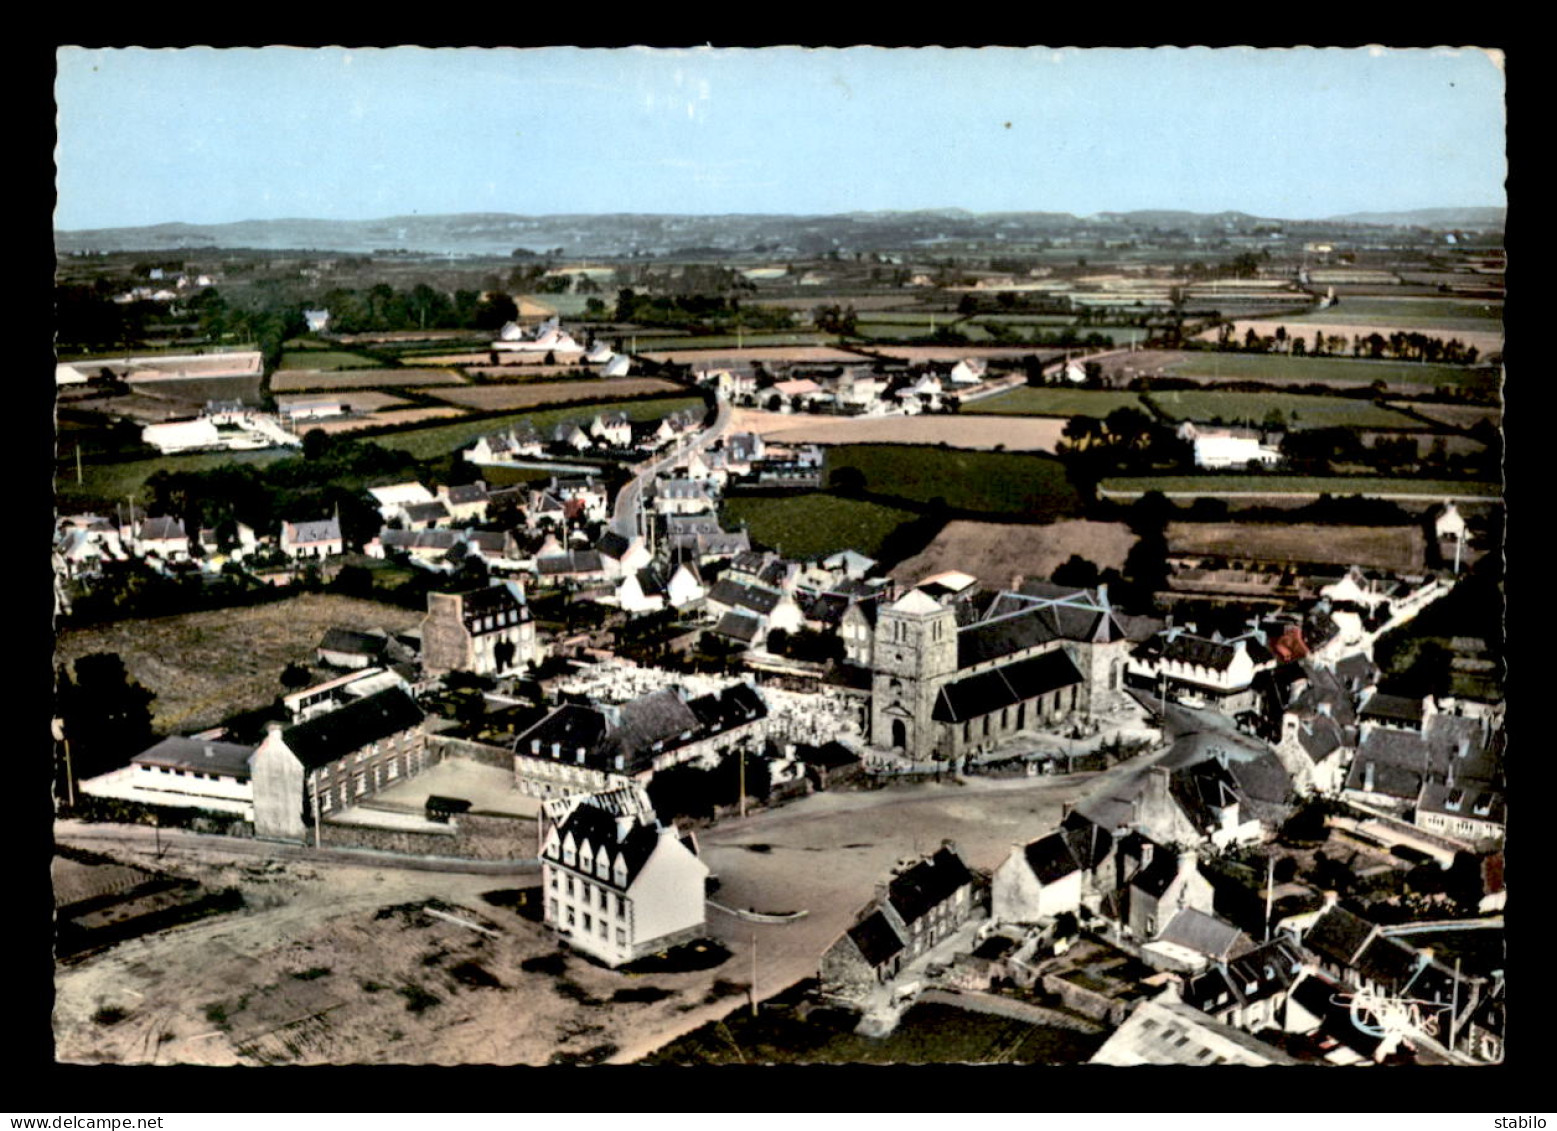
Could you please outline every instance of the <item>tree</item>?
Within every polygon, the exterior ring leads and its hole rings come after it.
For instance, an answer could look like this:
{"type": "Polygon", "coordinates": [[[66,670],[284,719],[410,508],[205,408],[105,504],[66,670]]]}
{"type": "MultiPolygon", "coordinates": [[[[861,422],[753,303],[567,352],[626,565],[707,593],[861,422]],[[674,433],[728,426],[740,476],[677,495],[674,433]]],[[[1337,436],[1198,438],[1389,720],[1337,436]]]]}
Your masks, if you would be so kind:
{"type": "Polygon", "coordinates": [[[286,688],[295,690],[309,686],[313,681],[313,676],[307,667],[294,662],[287,665],[281,676],[281,682],[286,688]]]}
{"type": "Polygon", "coordinates": [[[1056,584],[1081,588],[1092,588],[1097,585],[1099,578],[1099,571],[1096,565],[1077,554],[1072,554],[1069,559],[1056,568],[1051,575],[1051,580],[1056,584]]]}
{"type": "Polygon", "coordinates": [[[132,679],[117,653],[92,653],[75,660],[73,682],[62,664],[58,670],[57,707],[71,751],[74,774],[78,780],[117,768],[148,747],[153,740],[151,704],[156,695],[132,679]]]}

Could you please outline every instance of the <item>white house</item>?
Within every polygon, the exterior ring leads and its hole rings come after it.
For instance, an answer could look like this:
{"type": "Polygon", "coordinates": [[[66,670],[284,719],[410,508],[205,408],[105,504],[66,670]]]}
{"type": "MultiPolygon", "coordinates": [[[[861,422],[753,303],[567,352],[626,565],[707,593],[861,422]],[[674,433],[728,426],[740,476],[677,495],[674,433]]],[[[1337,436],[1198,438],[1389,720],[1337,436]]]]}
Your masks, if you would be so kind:
{"type": "Polygon", "coordinates": [[[677,478],[659,481],[655,486],[654,509],[659,515],[682,515],[712,512],[715,508],[714,493],[708,480],[694,480],[677,478]]]}
{"type": "Polygon", "coordinates": [[[1463,541],[1466,536],[1466,523],[1453,502],[1447,500],[1443,505],[1443,510],[1435,519],[1435,536],[1440,541],[1448,540],[1463,541]]]}
{"type": "Polygon", "coordinates": [[[144,443],[156,447],[165,454],[224,447],[224,442],[214,422],[206,417],[194,420],[169,422],[148,425],[143,428],[141,438],[144,443]]]}
{"type": "Polygon", "coordinates": [[[292,558],[322,558],[343,553],[343,540],[337,515],[328,519],[299,522],[283,521],[279,546],[283,553],[292,558]]]}
{"type": "Polygon", "coordinates": [[[632,430],[631,423],[624,412],[598,413],[591,423],[589,431],[591,435],[605,442],[610,448],[625,449],[631,446],[632,438],[632,430]]]}
{"type": "Polygon", "coordinates": [[[695,839],[661,825],[650,816],[611,813],[593,803],[593,798],[582,798],[569,814],[548,831],[542,851],[542,886],[545,902],[543,922],[575,947],[614,967],[696,938],[704,931],[707,866],[698,858],[695,839]]]}
{"type": "Polygon", "coordinates": [[[688,563],[682,563],[676,569],[667,585],[667,599],[672,606],[679,609],[704,598],[707,591],[700,574],[695,565],[688,563]]]}
{"type": "Polygon", "coordinates": [[[631,370],[631,359],[626,355],[617,354],[611,357],[604,365],[601,371],[601,376],[607,378],[627,377],[631,370]]]}
{"type": "Polygon", "coordinates": [[[1193,444],[1196,466],[1212,469],[1245,467],[1252,461],[1269,467],[1282,459],[1279,449],[1263,444],[1254,431],[1221,428],[1209,429],[1191,426],[1187,433],[1193,444]]]}
{"type": "Polygon", "coordinates": [[[326,309],[304,309],[303,315],[309,331],[315,333],[322,333],[327,330],[331,317],[330,311],[326,309]]]}
{"type": "Polygon", "coordinates": [[[975,385],[984,381],[988,363],[981,359],[962,359],[951,369],[950,382],[955,385],[975,385]]]}
{"type": "Polygon", "coordinates": [[[135,530],[134,549],[140,555],[153,554],[165,560],[174,561],[186,559],[189,554],[189,539],[182,520],[176,517],[149,517],[141,520],[135,530]]]}
{"type": "Polygon", "coordinates": [[[413,481],[370,488],[368,490],[378,507],[380,515],[386,522],[397,517],[404,518],[405,508],[414,505],[432,503],[437,497],[421,483],[413,481]]]}

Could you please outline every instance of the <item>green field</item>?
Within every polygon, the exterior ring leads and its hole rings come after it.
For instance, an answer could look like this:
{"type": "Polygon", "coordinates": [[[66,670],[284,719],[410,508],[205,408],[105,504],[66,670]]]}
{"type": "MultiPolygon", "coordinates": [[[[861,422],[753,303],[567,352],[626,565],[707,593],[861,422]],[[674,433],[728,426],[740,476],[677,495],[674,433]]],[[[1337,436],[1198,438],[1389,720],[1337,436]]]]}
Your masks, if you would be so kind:
{"type": "Polygon", "coordinates": [[[1209,377],[1224,380],[1250,380],[1304,384],[1345,382],[1367,385],[1379,380],[1392,385],[1496,387],[1497,370],[1421,363],[1331,358],[1297,358],[1285,356],[1217,352],[1172,363],[1165,368],[1168,373],[1188,377],[1209,377]]]}
{"type": "Polygon", "coordinates": [[[1101,419],[1117,408],[1126,407],[1145,409],[1137,393],[1046,387],[1021,386],[1001,394],[966,404],[960,410],[963,415],[1028,415],[1066,417],[1085,415],[1101,419]]]}
{"type": "Polygon", "coordinates": [[[379,367],[381,363],[370,357],[349,352],[323,349],[306,348],[299,350],[288,350],[283,354],[280,364],[280,369],[305,370],[334,370],[372,368],[379,367]]]}
{"type": "Polygon", "coordinates": [[[138,503],[146,501],[140,492],[146,480],[158,471],[202,471],[232,463],[248,463],[265,464],[297,454],[295,449],[267,449],[256,451],[243,451],[164,456],[134,461],[83,466],[83,482],[77,485],[73,467],[59,473],[56,482],[56,494],[63,507],[71,499],[93,499],[123,502],[133,495],[138,503]]]}
{"type": "Polygon", "coordinates": [[[1419,330],[1462,331],[1485,331],[1498,329],[1503,319],[1503,303],[1464,299],[1369,296],[1342,296],[1334,306],[1308,311],[1286,319],[1290,321],[1372,326],[1386,325],[1406,331],[1419,330]]]}
{"type": "Polygon", "coordinates": [[[814,558],[849,549],[875,557],[884,539],[899,525],[916,517],[912,512],[868,502],[818,494],[787,497],[736,496],[725,500],[721,525],[731,530],[745,524],[754,542],[774,549],[791,558],[814,558]]]}
{"type": "Polygon", "coordinates": [[[911,1007],[891,1035],[877,1039],[852,1033],[852,1016],[819,1009],[803,1022],[790,1009],[768,1005],[754,1018],[741,1008],[722,1021],[711,1022],[658,1050],[639,1063],[657,1065],[792,1064],[1074,1064],[1086,1062],[1103,1043],[1104,1035],[1093,1035],[925,1002],[911,1007]]]}
{"type": "Polygon", "coordinates": [[[1079,513],[1081,501],[1067,479],[1063,464],[1051,457],[1022,453],[945,449],[928,445],[862,444],[828,448],[824,482],[831,484],[833,475],[845,468],[856,468],[863,474],[865,492],[925,503],[941,497],[949,508],[993,514],[1022,515],[1044,521],[1079,513]]]}
{"type": "Polygon", "coordinates": [[[1496,483],[1353,476],[1320,477],[1310,476],[1205,474],[1201,475],[1108,478],[1101,482],[1099,491],[1112,495],[1132,496],[1152,491],[1190,493],[1206,496],[1237,492],[1276,495],[1311,495],[1352,496],[1408,495],[1430,497],[1472,497],[1494,499],[1501,497],[1503,488],[1496,483]]]}
{"type": "Polygon", "coordinates": [[[419,459],[433,459],[467,446],[480,436],[498,432],[510,425],[529,420],[542,434],[559,423],[574,420],[586,422],[599,412],[622,411],[633,421],[657,420],[673,412],[689,408],[703,409],[704,403],[700,398],[674,397],[656,399],[623,401],[508,414],[498,417],[414,429],[365,439],[382,447],[409,451],[419,459]]]}
{"type": "MultiPolygon", "coordinates": [[[[734,334],[691,336],[686,335],[652,336],[638,333],[636,344],[639,352],[658,352],[689,349],[761,347],[801,345],[830,345],[838,341],[835,335],[813,332],[754,332],[738,335],[734,334]]],[[[624,338],[623,345],[631,348],[633,335],[616,335],[624,338]]]]}
{"type": "Polygon", "coordinates": [[[1360,399],[1283,393],[1245,393],[1204,390],[1170,390],[1150,393],[1152,402],[1173,421],[1191,420],[1198,423],[1261,424],[1272,411],[1280,412],[1285,426],[1306,429],[1344,426],[1358,428],[1403,428],[1420,427],[1419,422],[1401,412],[1360,399]]]}
{"type": "Polygon", "coordinates": [[[559,315],[565,317],[575,317],[583,315],[590,297],[599,297],[611,308],[615,300],[607,295],[593,296],[581,294],[536,294],[532,295],[517,296],[524,301],[554,310],[559,315]]]}

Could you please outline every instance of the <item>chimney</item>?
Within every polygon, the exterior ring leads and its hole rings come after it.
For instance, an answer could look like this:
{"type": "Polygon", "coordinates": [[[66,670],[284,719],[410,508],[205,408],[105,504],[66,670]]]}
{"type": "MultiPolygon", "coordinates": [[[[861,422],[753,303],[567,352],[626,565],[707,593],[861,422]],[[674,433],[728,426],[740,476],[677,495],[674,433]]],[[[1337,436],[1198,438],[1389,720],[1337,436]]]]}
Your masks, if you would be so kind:
{"type": "Polygon", "coordinates": [[[1150,865],[1153,858],[1155,846],[1151,841],[1143,839],[1140,850],[1140,870],[1145,871],[1150,865]]]}
{"type": "Polygon", "coordinates": [[[1106,610],[1111,610],[1108,593],[1108,583],[1100,583],[1097,587],[1097,603],[1106,610]]]}
{"type": "Polygon", "coordinates": [[[1338,892],[1332,890],[1323,892],[1323,904],[1322,909],[1326,910],[1338,906],[1338,892]]]}
{"type": "Polygon", "coordinates": [[[616,817],[616,832],[618,843],[624,841],[630,833],[635,823],[634,819],[631,815],[623,814],[616,817]]]}
{"type": "MultiPolygon", "coordinates": [[[[619,771],[624,770],[624,755],[619,753],[615,756],[614,763],[614,768],[619,771]]],[[[580,760],[582,760],[582,747],[580,753],[580,760]]]]}
{"type": "Polygon", "coordinates": [[[1364,790],[1367,792],[1374,792],[1375,788],[1375,766],[1373,762],[1369,762],[1365,764],[1364,773],[1364,790]]]}
{"type": "Polygon", "coordinates": [[[283,723],[276,721],[270,721],[266,723],[266,731],[268,736],[273,735],[278,737],[283,729],[283,723]]]}
{"type": "Polygon", "coordinates": [[[1181,849],[1178,854],[1178,875],[1187,876],[1193,873],[1198,868],[1198,855],[1191,849],[1181,849]]]}

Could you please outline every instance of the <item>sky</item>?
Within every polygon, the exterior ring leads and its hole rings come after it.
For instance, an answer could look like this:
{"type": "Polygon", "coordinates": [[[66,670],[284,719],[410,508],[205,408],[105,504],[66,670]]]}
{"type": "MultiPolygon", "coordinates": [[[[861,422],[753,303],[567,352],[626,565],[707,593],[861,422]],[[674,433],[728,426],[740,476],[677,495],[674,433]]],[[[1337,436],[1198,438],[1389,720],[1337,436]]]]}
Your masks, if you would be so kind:
{"type": "Polygon", "coordinates": [[[1474,49],[1065,49],[578,49],[272,48],[62,49],[57,52],[57,230],[287,218],[368,219],[421,213],[823,213],[940,208],[1091,213],[1141,209],[1232,210],[1289,220],[1432,207],[1503,205],[1506,172],[1503,76],[1496,57],[1474,49]]]}

